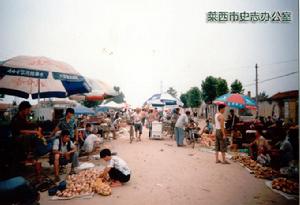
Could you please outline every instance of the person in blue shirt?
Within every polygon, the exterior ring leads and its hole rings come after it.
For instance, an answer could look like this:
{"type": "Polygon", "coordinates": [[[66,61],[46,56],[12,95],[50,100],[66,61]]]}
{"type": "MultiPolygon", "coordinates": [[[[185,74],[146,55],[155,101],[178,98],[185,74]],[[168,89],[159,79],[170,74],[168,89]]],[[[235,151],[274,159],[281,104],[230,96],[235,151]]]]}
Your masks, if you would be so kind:
{"type": "Polygon", "coordinates": [[[74,118],[74,114],[75,112],[73,108],[67,108],[66,110],[66,114],[64,118],[60,119],[60,120],[58,124],[54,130],[52,134],[53,135],[55,135],[57,131],[64,130],[68,130],[70,133],[70,138],[73,143],[74,141],[76,145],[78,142],[78,132],[76,123],[74,118]]]}

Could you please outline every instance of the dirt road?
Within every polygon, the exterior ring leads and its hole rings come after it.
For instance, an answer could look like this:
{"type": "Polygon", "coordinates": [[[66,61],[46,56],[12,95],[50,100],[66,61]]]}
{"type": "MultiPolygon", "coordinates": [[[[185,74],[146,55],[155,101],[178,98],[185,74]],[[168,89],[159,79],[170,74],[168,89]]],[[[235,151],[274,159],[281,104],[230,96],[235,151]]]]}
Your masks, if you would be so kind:
{"type": "Polygon", "coordinates": [[[215,204],[219,205],[264,204],[278,204],[282,205],[287,204],[298,204],[298,201],[288,201],[280,195],[273,192],[265,186],[264,181],[256,178],[239,165],[233,162],[229,165],[217,164],[215,162],[214,155],[200,149],[199,145],[193,149],[189,147],[177,147],[174,141],[169,139],[159,140],[149,140],[145,132],[141,142],[137,142],[129,143],[129,136],[126,134],[106,145],[108,146],[127,162],[132,171],[131,181],[125,185],[121,187],[114,188],[111,196],[107,197],[103,197],[96,195],[91,199],[76,199],[64,201],[50,201],[46,193],[42,193],[41,204],[70,204],[74,205],[81,204],[121,205],[119,204],[134,205],[158,205],[162,204],[167,205],[180,205],[215,204]]]}

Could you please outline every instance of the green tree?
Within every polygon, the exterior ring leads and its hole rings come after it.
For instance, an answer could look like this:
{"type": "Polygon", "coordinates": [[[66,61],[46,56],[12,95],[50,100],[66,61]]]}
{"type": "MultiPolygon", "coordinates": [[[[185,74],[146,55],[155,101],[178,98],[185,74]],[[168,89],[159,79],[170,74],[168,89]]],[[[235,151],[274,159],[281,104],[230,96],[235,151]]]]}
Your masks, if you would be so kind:
{"type": "Polygon", "coordinates": [[[201,104],[201,92],[199,88],[197,87],[192,87],[187,93],[187,102],[189,103],[187,103],[189,107],[194,108],[199,107],[201,104]]]}
{"type": "Polygon", "coordinates": [[[227,82],[226,80],[219,77],[217,80],[217,86],[216,91],[217,97],[222,95],[228,93],[229,91],[228,87],[227,82]]]}
{"type": "Polygon", "coordinates": [[[243,94],[244,91],[242,83],[238,80],[236,79],[231,85],[231,93],[236,93],[243,94]]]}
{"type": "Polygon", "coordinates": [[[180,95],[180,99],[184,105],[184,108],[187,108],[188,106],[188,97],[186,93],[184,93],[180,95]]]}
{"type": "Polygon", "coordinates": [[[125,102],[125,96],[122,91],[121,93],[120,91],[120,94],[112,98],[111,101],[113,101],[119,104],[125,102]]]}
{"type": "Polygon", "coordinates": [[[270,99],[269,98],[269,97],[264,90],[263,92],[259,93],[258,97],[258,101],[262,101],[270,99]]]}
{"type": "Polygon", "coordinates": [[[123,92],[121,90],[120,92],[120,87],[116,86],[114,86],[114,90],[118,93],[118,95],[114,97],[107,100],[107,102],[113,101],[119,104],[125,102],[125,96],[123,92]]]}
{"type": "Polygon", "coordinates": [[[117,92],[119,93],[120,91],[120,87],[118,86],[114,86],[113,89],[117,92]]]}
{"type": "Polygon", "coordinates": [[[213,100],[217,97],[217,87],[218,81],[215,77],[211,76],[209,76],[203,81],[202,82],[201,86],[202,94],[202,98],[205,102],[206,103],[211,104],[213,100]]]}
{"type": "Polygon", "coordinates": [[[168,88],[167,93],[176,98],[177,96],[177,92],[173,87],[169,87],[169,90],[168,88]]]}

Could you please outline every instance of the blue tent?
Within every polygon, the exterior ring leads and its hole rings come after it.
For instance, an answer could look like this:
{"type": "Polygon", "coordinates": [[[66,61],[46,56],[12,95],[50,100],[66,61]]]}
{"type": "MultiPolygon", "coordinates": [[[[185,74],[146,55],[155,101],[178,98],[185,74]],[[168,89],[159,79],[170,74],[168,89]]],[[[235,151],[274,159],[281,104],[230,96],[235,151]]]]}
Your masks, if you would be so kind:
{"type": "Polygon", "coordinates": [[[75,107],[74,110],[76,115],[87,114],[91,114],[89,115],[95,114],[94,110],[90,108],[88,108],[82,105],[79,105],[75,107]]]}
{"type": "Polygon", "coordinates": [[[96,110],[97,113],[106,112],[110,111],[109,110],[109,108],[105,107],[97,107],[96,110]]]}
{"type": "Polygon", "coordinates": [[[183,106],[183,103],[179,99],[174,97],[167,93],[163,93],[161,94],[155,94],[148,99],[144,104],[144,106],[148,104],[157,104],[156,102],[160,101],[162,104],[167,105],[172,105],[183,106]]]}

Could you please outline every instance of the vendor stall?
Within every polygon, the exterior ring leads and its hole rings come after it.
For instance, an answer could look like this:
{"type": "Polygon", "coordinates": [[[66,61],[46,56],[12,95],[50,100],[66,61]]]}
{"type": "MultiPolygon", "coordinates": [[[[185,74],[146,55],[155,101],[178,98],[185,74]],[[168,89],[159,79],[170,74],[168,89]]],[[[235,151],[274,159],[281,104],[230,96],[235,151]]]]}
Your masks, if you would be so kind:
{"type": "Polygon", "coordinates": [[[162,131],[163,129],[162,122],[154,121],[152,123],[152,130],[151,134],[150,139],[162,139],[162,131]]]}

